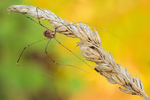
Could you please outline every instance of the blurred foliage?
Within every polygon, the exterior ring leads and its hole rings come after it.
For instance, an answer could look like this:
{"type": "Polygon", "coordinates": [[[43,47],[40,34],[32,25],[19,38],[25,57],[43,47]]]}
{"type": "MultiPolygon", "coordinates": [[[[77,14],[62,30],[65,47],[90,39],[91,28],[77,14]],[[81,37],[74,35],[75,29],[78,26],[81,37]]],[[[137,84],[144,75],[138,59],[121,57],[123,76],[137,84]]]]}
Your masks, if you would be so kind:
{"type": "MultiPolygon", "coordinates": [[[[51,56],[56,61],[62,64],[71,64],[81,68],[91,73],[89,74],[75,68],[70,67],[66,66],[55,65],[47,56],[44,51],[47,41],[44,41],[31,46],[25,51],[20,61],[20,64],[29,68],[24,68],[16,66],[16,62],[21,52],[25,46],[41,39],[44,39],[43,32],[45,29],[32,21],[26,18],[20,14],[11,12],[8,15],[7,8],[11,5],[18,4],[31,5],[39,7],[48,9],[55,13],[62,18],[74,21],[74,20],[89,23],[91,27],[93,26],[97,29],[102,40],[102,45],[105,50],[112,53],[117,63],[118,63],[127,68],[130,73],[135,76],[137,74],[141,79],[144,85],[147,94],[150,94],[149,86],[150,80],[149,81],[150,65],[150,44],[150,27],[150,1],[148,0],[79,0],[23,0],[3,1],[1,0],[0,9],[0,31],[0,64],[1,68],[0,73],[0,100],[102,100],[144,100],[138,96],[134,96],[130,95],[120,92],[117,85],[113,85],[107,82],[107,80],[94,71],[87,67],[83,62],[79,60],[73,55],[57,43],[56,41],[52,40],[51,41],[48,48],[48,52],[51,56]],[[49,78],[46,74],[52,75],[49,78]],[[31,68],[35,70],[27,69],[31,68]]],[[[57,39],[66,46],[83,59],[84,59],[80,54],[79,47],[75,47],[76,43],[80,40],[66,37],[57,33],[57,39]]],[[[51,25],[46,21],[40,21],[45,25],[52,29],[52,25],[51,25]]],[[[93,63],[88,62],[93,66],[93,63]]]]}

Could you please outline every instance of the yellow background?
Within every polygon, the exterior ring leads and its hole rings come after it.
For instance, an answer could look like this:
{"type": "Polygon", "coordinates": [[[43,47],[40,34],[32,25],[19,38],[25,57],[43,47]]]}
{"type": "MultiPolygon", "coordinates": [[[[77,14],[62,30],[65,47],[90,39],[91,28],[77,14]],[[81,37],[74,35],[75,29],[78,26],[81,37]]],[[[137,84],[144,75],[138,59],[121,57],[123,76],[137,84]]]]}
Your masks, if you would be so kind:
{"type": "MultiPolygon", "coordinates": [[[[67,66],[55,65],[47,56],[44,51],[47,41],[43,41],[28,48],[24,53],[20,61],[21,65],[35,69],[35,70],[30,70],[26,68],[22,68],[15,65],[18,58],[23,48],[27,45],[41,39],[44,39],[43,32],[45,29],[37,24],[18,13],[12,13],[8,14],[7,9],[10,5],[20,4],[36,6],[40,8],[48,9],[56,14],[60,17],[67,20],[72,21],[80,21],[88,23],[90,27],[94,26],[97,30],[101,38],[103,48],[108,52],[111,52],[116,62],[127,68],[131,75],[135,76],[139,76],[143,83],[146,93],[150,95],[150,53],[149,54],[150,48],[150,0],[23,0],[3,1],[1,0],[0,9],[0,32],[0,79],[1,80],[0,87],[0,100],[143,100],[143,98],[123,93],[118,89],[118,85],[111,84],[103,77],[99,74],[89,68],[88,66],[78,59],[72,54],[66,50],[55,41],[51,40],[50,45],[49,43],[48,51],[52,58],[56,61],[62,64],[69,64],[74,65],[83,69],[91,73],[86,73],[83,71],[67,66]],[[49,76],[41,73],[43,72],[52,76],[56,78],[46,77],[49,76]],[[40,72],[34,71],[39,69],[40,72]]],[[[83,59],[85,59],[80,55],[80,51],[79,47],[75,47],[76,43],[80,40],[66,37],[57,33],[56,37],[60,42],[66,46],[83,59]]],[[[52,29],[52,25],[45,21],[41,21],[44,25],[52,29]]],[[[91,66],[95,66],[95,64],[87,61],[91,66]]]]}

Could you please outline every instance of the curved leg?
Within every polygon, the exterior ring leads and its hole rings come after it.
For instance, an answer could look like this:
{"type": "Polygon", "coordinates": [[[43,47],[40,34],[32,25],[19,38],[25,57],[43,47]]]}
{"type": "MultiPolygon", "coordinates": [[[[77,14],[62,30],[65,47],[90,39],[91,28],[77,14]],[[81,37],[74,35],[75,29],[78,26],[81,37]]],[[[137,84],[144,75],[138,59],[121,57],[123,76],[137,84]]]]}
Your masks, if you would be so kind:
{"type": "Polygon", "coordinates": [[[44,39],[37,41],[26,46],[25,46],[20,55],[17,61],[16,65],[21,67],[35,71],[39,72],[45,75],[47,75],[47,76],[52,78],[59,82],[59,83],[63,85],[63,83],[59,80],[53,76],[38,70],[27,67],[23,66],[18,64],[22,55],[26,48],[32,45],[42,41],[46,40],[48,39],[44,39]]]}
{"type": "Polygon", "coordinates": [[[34,22],[38,24],[47,29],[50,29],[40,23],[39,17],[38,16],[38,12],[37,8],[36,8],[38,20],[38,22],[33,19],[30,17],[22,13],[15,8],[14,9],[24,16],[28,18],[34,22]]]}
{"type": "Polygon", "coordinates": [[[32,45],[42,41],[46,40],[48,39],[43,39],[38,41],[37,41],[26,46],[25,46],[20,55],[17,61],[16,65],[18,65],[19,62],[22,55],[26,48],[32,45]]]}
{"type": "Polygon", "coordinates": [[[45,28],[49,30],[50,29],[46,27],[42,24],[41,23],[39,18],[38,11],[38,9],[40,8],[36,7],[37,14],[37,18],[39,23],[38,24],[45,28]]]}
{"type": "Polygon", "coordinates": [[[78,56],[69,49],[62,44],[55,38],[56,41],[62,46],[74,55],[83,62],[91,68],[93,69],[93,67],[88,64],[78,56]]]}
{"type": "Polygon", "coordinates": [[[57,63],[47,52],[47,48],[49,43],[51,39],[50,39],[47,44],[45,48],[45,52],[48,56],[54,63],[58,65],[69,66],[76,68],[88,73],[88,72],[78,67],[72,65],[64,64],[57,63]]]}

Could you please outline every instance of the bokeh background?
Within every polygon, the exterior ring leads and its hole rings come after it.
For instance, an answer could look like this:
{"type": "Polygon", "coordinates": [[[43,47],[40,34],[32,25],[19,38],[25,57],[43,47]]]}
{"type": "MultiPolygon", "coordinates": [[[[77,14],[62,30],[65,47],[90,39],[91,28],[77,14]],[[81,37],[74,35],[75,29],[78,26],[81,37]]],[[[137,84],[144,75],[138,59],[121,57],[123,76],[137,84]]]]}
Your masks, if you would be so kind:
{"type": "MultiPolygon", "coordinates": [[[[20,14],[11,12],[8,15],[7,9],[10,5],[19,4],[30,5],[48,9],[56,14],[62,18],[71,21],[80,21],[85,22],[89,24],[89,26],[94,26],[98,31],[102,41],[102,46],[107,52],[111,52],[114,57],[116,62],[127,68],[131,75],[136,76],[138,75],[142,81],[144,85],[146,93],[150,96],[150,52],[149,54],[150,48],[150,0],[11,0],[1,1],[0,8],[0,100],[143,100],[143,98],[123,93],[118,89],[118,85],[111,84],[103,77],[91,69],[84,63],[78,59],[76,57],[61,46],[55,41],[53,40],[49,43],[48,51],[52,58],[56,61],[62,64],[70,64],[81,68],[91,73],[86,73],[83,71],[67,66],[62,66],[54,64],[47,56],[44,51],[47,41],[43,41],[28,48],[24,53],[20,61],[20,65],[26,66],[27,68],[16,66],[16,62],[23,48],[27,45],[41,39],[44,39],[43,32],[45,29],[32,21],[26,18],[20,14]],[[28,68],[31,68],[35,70],[28,69],[28,68]]],[[[83,59],[85,59],[80,55],[80,51],[79,47],[75,47],[76,43],[80,40],[69,38],[58,33],[56,37],[60,42],[66,46],[83,59]]],[[[51,25],[46,21],[41,21],[44,25],[52,29],[52,25],[51,25]]],[[[95,66],[95,64],[88,61],[86,62],[92,66],[95,66]]]]}

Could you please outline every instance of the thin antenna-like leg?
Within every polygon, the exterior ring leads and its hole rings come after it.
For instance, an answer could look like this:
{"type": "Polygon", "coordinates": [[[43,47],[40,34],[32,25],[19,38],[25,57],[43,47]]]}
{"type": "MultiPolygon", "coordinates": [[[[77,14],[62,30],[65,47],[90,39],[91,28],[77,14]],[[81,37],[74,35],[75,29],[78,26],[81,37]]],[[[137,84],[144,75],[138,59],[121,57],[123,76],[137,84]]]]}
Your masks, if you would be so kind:
{"type": "Polygon", "coordinates": [[[30,44],[26,46],[25,46],[20,55],[17,61],[16,65],[24,68],[29,69],[34,71],[39,72],[45,75],[47,75],[47,76],[52,78],[59,82],[60,84],[64,85],[62,82],[53,76],[44,72],[31,68],[23,66],[18,64],[22,55],[26,48],[32,45],[42,41],[47,40],[47,38],[45,39],[43,39],[30,44]]]}
{"type": "Polygon", "coordinates": [[[48,29],[47,27],[46,27],[42,24],[41,23],[39,18],[38,11],[38,9],[40,8],[36,7],[37,14],[37,18],[40,25],[48,29]]]}
{"type": "Polygon", "coordinates": [[[47,40],[47,38],[45,39],[43,39],[30,44],[26,46],[25,46],[20,55],[17,61],[16,65],[18,65],[19,62],[22,55],[26,48],[34,44],[42,41],[47,40]]]}
{"type": "Polygon", "coordinates": [[[59,82],[59,83],[63,85],[63,83],[59,80],[53,76],[41,71],[27,67],[23,66],[18,64],[22,55],[26,48],[32,45],[42,41],[46,40],[48,39],[43,39],[38,41],[37,41],[26,46],[25,46],[20,55],[17,61],[16,65],[24,68],[29,69],[34,71],[39,72],[45,75],[47,75],[47,76],[52,78],[59,82]]]}
{"type": "Polygon", "coordinates": [[[79,59],[91,68],[93,69],[93,67],[92,67],[83,60],[73,52],[61,43],[55,38],[56,41],[62,46],[66,49],[73,54],[79,59]]]}
{"type": "Polygon", "coordinates": [[[47,52],[47,48],[49,43],[51,39],[50,38],[45,48],[45,52],[48,56],[54,63],[58,65],[69,66],[79,69],[85,72],[90,73],[78,67],[72,65],[64,64],[57,63],[47,52]]]}
{"type": "Polygon", "coordinates": [[[40,26],[41,24],[38,13],[38,8],[36,6],[37,18],[38,19],[40,26]]]}
{"type": "MultiPolygon", "coordinates": [[[[50,29],[46,27],[40,23],[36,21],[30,17],[22,13],[18,10],[15,8],[14,9],[24,16],[28,18],[34,22],[38,24],[47,29],[50,29]]],[[[39,19],[39,18],[38,17],[38,19],[39,19]]]]}

